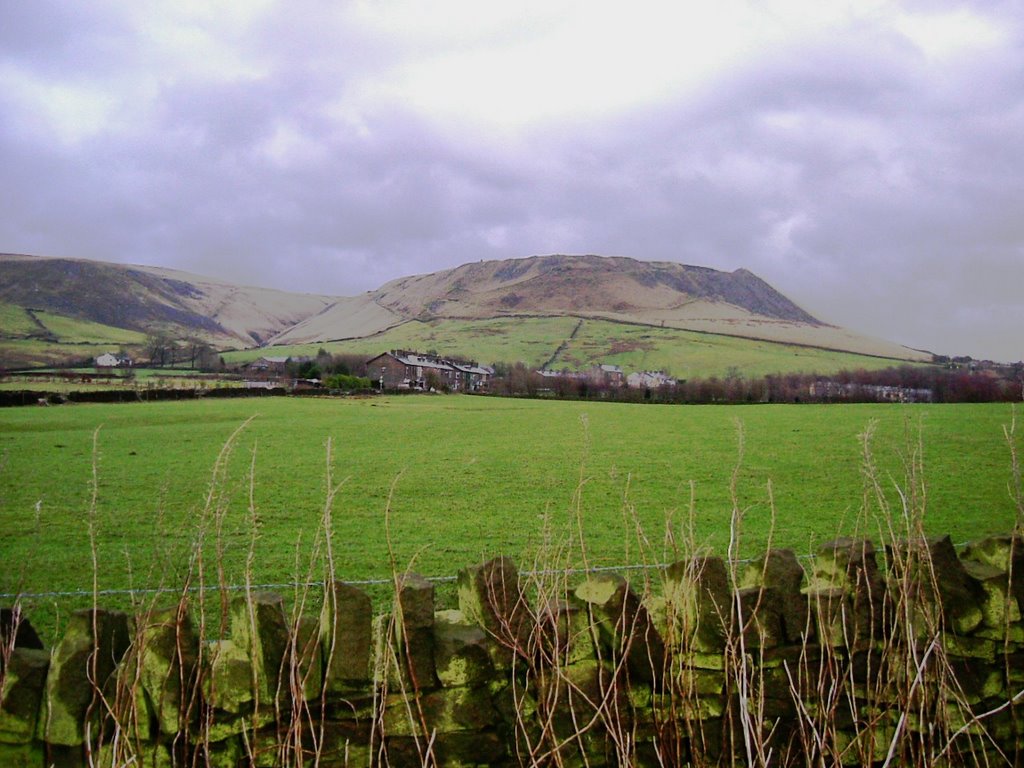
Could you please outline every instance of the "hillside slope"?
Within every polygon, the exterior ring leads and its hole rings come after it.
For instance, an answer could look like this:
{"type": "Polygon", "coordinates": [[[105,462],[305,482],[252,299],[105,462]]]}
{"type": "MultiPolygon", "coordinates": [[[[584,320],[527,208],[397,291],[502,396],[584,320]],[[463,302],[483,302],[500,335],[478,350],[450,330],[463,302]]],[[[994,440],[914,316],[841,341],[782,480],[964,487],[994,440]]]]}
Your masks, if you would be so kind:
{"type": "Polygon", "coordinates": [[[33,309],[44,310],[71,318],[144,333],[162,332],[177,336],[198,336],[218,346],[253,346],[329,306],[332,300],[327,297],[240,286],[169,269],[70,259],[3,254],[0,258],[0,302],[33,309]]]}
{"type": "Polygon", "coordinates": [[[428,321],[445,319],[478,320],[506,317],[581,317],[803,345],[904,360],[928,360],[931,355],[821,322],[745,268],[730,272],[666,262],[646,262],[620,257],[554,255],[466,264],[453,269],[397,279],[362,297],[338,303],[322,314],[302,322],[273,338],[273,344],[297,344],[364,337],[410,320],[428,321]]]}
{"type": "Polygon", "coordinates": [[[40,322],[41,312],[70,319],[105,327],[103,334],[81,328],[76,333],[109,345],[122,332],[146,335],[161,332],[179,340],[197,337],[220,348],[315,344],[344,340],[372,340],[406,324],[459,321],[467,334],[486,321],[531,318],[566,318],[609,321],[620,324],[716,334],[903,360],[927,360],[930,355],[829,325],[812,316],[748,270],[729,272],[665,262],[644,262],[629,258],[580,255],[558,255],[469,263],[453,269],[393,280],[375,291],[352,297],[329,297],[242,286],[169,269],[60,258],[0,254],[0,303],[13,327],[0,329],[0,336],[10,349],[3,353],[6,361],[36,362],[60,357],[62,349],[20,349],[43,342],[59,345],[72,341],[40,322]]]}

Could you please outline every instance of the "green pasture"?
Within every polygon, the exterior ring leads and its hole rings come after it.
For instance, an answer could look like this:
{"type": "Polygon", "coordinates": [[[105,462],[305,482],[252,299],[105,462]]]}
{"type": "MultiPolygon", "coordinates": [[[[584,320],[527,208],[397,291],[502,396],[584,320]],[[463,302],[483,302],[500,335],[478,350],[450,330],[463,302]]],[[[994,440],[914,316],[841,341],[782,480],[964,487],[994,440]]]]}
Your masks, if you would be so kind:
{"type": "Polygon", "coordinates": [[[611,565],[676,557],[665,536],[682,537],[692,518],[694,542],[724,553],[729,537],[730,479],[739,459],[740,429],[744,448],[736,481],[744,553],[764,546],[775,511],[774,542],[808,554],[818,543],[859,527],[875,534],[887,525],[874,504],[865,504],[860,435],[874,423],[873,450],[885,492],[895,504],[897,486],[905,486],[904,462],[920,439],[927,496],[926,529],[951,534],[956,542],[1013,529],[1016,511],[1008,490],[1012,466],[1003,428],[1013,416],[1009,405],[664,406],[520,400],[462,396],[410,396],[366,399],[284,398],[4,409],[0,420],[0,593],[92,589],[93,570],[89,530],[95,532],[99,589],[179,584],[204,530],[206,579],[214,581],[218,549],[228,583],[241,583],[247,551],[254,541],[253,579],[260,584],[306,578],[305,563],[324,515],[327,466],[338,489],[332,512],[337,573],[347,579],[386,578],[390,572],[385,522],[389,517],[395,562],[431,576],[453,575],[460,567],[500,553],[514,556],[527,568],[545,543],[565,542],[578,524],[584,529],[589,564],[611,565]],[[214,478],[215,461],[227,444],[230,450],[222,473],[214,478]]]}
{"type": "Polygon", "coordinates": [[[90,321],[72,318],[47,311],[35,310],[35,316],[47,329],[63,343],[81,343],[114,345],[116,350],[116,345],[139,345],[145,343],[146,335],[140,332],[115,327],[90,321]]]}
{"type": "MultiPolygon", "coordinates": [[[[105,375],[88,381],[77,379],[70,380],[53,372],[42,370],[34,372],[29,376],[11,376],[0,378],[0,390],[25,390],[68,393],[74,391],[88,391],[118,389],[180,389],[234,387],[242,385],[238,376],[216,376],[187,369],[152,368],[134,368],[130,369],[115,369],[113,377],[105,375]]],[[[70,371],[83,374],[110,373],[109,369],[77,368],[70,371]]]]}
{"type": "Polygon", "coordinates": [[[0,302],[0,327],[4,336],[21,337],[39,333],[40,329],[33,321],[31,317],[23,307],[5,302],[0,302]]]}
{"type": "Polygon", "coordinates": [[[600,363],[617,364],[627,371],[663,370],[681,379],[724,377],[737,372],[749,378],[778,373],[803,372],[831,373],[843,369],[881,369],[900,363],[893,360],[806,347],[657,327],[563,317],[551,318],[507,318],[477,321],[441,320],[426,322],[413,321],[365,339],[243,350],[223,354],[228,363],[247,362],[265,355],[315,356],[321,347],[332,353],[359,354],[368,358],[392,349],[409,349],[473,359],[484,363],[521,361],[536,368],[553,359],[551,369],[581,370],[600,363]]]}
{"type": "Polygon", "coordinates": [[[498,361],[522,361],[532,366],[541,366],[577,326],[578,319],[567,317],[509,318],[468,321],[457,320],[411,321],[384,332],[360,339],[243,350],[223,353],[227,363],[247,362],[265,356],[315,356],[321,347],[329,352],[364,355],[367,359],[392,349],[406,349],[462,357],[486,363],[498,361]]]}
{"type": "Polygon", "coordinates": [[[106,352],[116,350],[118,345],[113,345],[106,343],[66,343],[49,341],[38,338],[28,338],[14,339],[0,337],[0,367],[39,367],[59,365],[72,361],[87,361],[106,352]]]}
{"type": "Polygon", "coordinates": [[[625,371],[662,370],[679,379],[723,377],[736,373],[748,378],[756,378],[771,374],[799,372],[831,373],[840,370],[875,370],[897,365],[898,361],[849,353],[721,335],[616,323],[598,320],[586,320],[573,339],[569,340],[550,367],[557,370],[561,368],[580,369],[595,363],[619,364],[625,371]]]}

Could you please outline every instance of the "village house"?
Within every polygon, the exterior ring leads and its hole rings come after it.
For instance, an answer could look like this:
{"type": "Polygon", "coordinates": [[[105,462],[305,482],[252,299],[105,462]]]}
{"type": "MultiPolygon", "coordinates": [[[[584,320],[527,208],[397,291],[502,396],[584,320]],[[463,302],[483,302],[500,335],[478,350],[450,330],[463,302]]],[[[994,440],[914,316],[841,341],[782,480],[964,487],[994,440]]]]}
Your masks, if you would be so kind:
{"type": "Polygon", "coordinates": [[[676,386],[677,382],[675,379],[670,377],[662,371],[642,371],[629,374],[626,378],[626,383],[629,388],[640,389],[655,389],[663,387],[671,387],[676,386]]]}
{"type": "Polygon", "coordinates": [[[625,376],[621,367],[617,365],[605,364],[601,364],[592,369],[591,378],[595,384],[608,386],[614,388],[621,388],[625,383],[625,376]]]}
{"type": "Polygon", "coordinates": [[[494,369],[474,363],[457,362],[432,355],[403,350],[393,350],[381,354],[367,361],[367,376],[382,389],[408,389],[425,391],[434,388],[445,388],[455,391],[473,392],[485,390],[494,369]]]}
{"type": "Polygon", "coordinates": [[[254,372],[271,373],[285,373],[287,364],[293,359],[286,356],[271,356],[273,357],[264,356],[254,361],[249,365],[249,369],[254,372]]]}
{"type": "Polygon", "coordinates": [[[105,353],[96,357],[94,362],[96,368],[132,367],[133,362],[130,358],[118,356],[112,353],[105,353]]]}

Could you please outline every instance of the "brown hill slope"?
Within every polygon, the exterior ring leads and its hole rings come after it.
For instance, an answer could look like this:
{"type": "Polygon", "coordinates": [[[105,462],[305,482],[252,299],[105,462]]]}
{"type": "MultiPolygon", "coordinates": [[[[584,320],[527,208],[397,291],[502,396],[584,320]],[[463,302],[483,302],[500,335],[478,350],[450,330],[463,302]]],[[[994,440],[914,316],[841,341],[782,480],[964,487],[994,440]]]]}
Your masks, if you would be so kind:
{"type": "Polygon", "coordinates": [[[333,301],[328,297],[289,293],[269,289],[239,286],[174,270],[73,259],[0,254],[0,302],[49,311],[74,318],[147,333],[162,332],[177,336],[199,336],[219,346],[253,346],[324,309],[333,301]]]}
{"type": "Polygon", "coordinates": [[[303,343],[366,336],[408,320],[456,319],[479,320],[500,317],[569,315],[722,334],[826,348],[907,360],[928,359],[930,355],[882,340],[870,338],[819,321],[748,270],[729,272],[665,262],[644,262],[629,258],[585,255],[555,255],[465,264],[453,269],[397,279],[358,299],[347,299],[273,338],[275,344],[303,343]]]}
{"type": "Polygon", "coordinates": [[[660,320],[658,313],[677,311],[698,301],[731,306],[766,318],[819,325],[818,321],[750,272],[743,269],[728,273],[708,268],[661,262],[645,262],[619,257],[555,255],[513,260],[479,262],[427,275],[403,278],[390,282],[374,293],[377,303],[406,316],[476,317],[524,313],[564,314],[569,313],[631,315],[638,318],[651,314],[650,320],[660,320]]]}

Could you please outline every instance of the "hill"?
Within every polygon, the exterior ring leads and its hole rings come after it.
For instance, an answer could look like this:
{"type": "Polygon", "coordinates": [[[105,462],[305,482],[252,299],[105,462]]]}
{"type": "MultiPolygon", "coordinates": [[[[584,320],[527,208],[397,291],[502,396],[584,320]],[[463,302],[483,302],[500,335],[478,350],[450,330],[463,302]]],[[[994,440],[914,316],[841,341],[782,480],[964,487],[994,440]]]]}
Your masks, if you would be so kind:
{"type": "Polygon", "coordinates": [[[85,260],[2,254],[0,258],[0,302],[33,311],[39,310],[81,321],[145,334],[159,332],[178,337],[195,336],[219,347],[255,345],[325,308],[332,302],[331,298],[236,285],[169,269],[108,263],[85,260]]]}
{"type": "Polygon", "coordinates": [[[342,300],[271,339],[276,346],[368,337],[409,321],[480,320],[513,317],[575,317],[742,337],[903,360],[928,360],[930,354],[866,336],[819,321],[745,268],[730,272],[666,262],[646,262],[621,257],[556,255],[480,262],[424,275],[397,279],[362,297],[342,300]]]}
{"type": "MultiPolygon", "coordinates": [[[[771,355],[792,357],[793,346],[898,360],[923,360],[929,355],[821,322],[746,269],[724,272],[704,267],[614,257],[556,255],[471,263],[453,269],[393,280],[375,291],[352,297],[329,297],[242,286],[169,269],[59,258],[0,254],[0,363],[10,366],[48,364],[98,353],[91,347],[142,346],[149,335],[200,340],[220,349],[329,344],[332,350],[377,350],[400,338],[450,354],[471,348],[477,360],[503,360],[511,350],[524,350],[530,363],[569,366],[610,358],[631,365],[686,367],[698,347],[724,348],[721,343],[701,344],[700,339],[735,337],[749,342],[770,343],[771,355]],[[536,319],[557,320],[570,331],[544,332],[532,339],[536,319]]],[[[729,361],[743,368],[746,352],[729,361]]]]}

